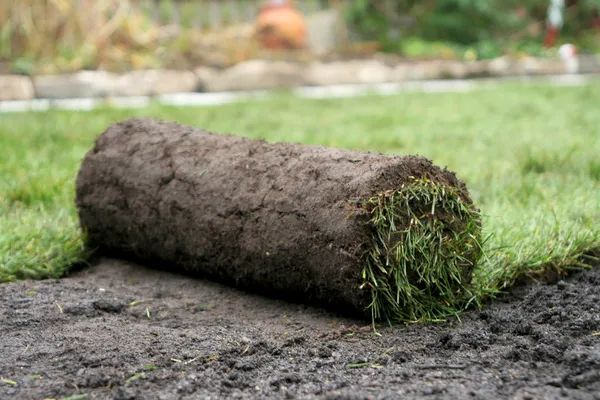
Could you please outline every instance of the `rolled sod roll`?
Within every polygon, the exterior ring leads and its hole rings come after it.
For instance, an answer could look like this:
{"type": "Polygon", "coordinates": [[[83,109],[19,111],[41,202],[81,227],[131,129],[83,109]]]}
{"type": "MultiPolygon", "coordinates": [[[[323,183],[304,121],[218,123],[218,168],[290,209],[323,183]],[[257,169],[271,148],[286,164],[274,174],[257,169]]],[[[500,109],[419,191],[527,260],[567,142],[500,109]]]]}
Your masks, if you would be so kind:
{"type": "Polygon", "coordinates": [[[172,122],[135,118],[116,123],[101,134],[83,160],[76,182],[76,201],[81,225],[91,249],[214,280],[251,292],[321,306],[347,315],[390,321],[431,319],[454,313],[469,297],[469,287],[473,269],[481,255],[479,241],[481,228],[479,211],[472,203],[466,187],[454,174],[421,157],[387,155],[292,143],[273,143],[229,135],[212,133],[172,122]]]}

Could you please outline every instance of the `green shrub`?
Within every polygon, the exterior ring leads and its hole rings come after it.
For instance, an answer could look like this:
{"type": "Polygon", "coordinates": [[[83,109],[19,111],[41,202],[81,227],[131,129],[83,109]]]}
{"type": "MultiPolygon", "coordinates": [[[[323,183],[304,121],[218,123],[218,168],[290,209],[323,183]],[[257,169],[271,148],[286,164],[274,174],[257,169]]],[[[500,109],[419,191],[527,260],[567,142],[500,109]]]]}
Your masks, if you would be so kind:
{"type": "MultiPolygon", "coordinates": [[[[384,51],[405,51],[407,47],[405,41],[417,38],[424,42],[451,43],[455,46],[467,46],[474,49],[484,58],[496,56],[506,49],[523,50],[529,53],[537,51],[543,39],[547,8],[550,0],[530,0],[526,2],[514,0],[402,0],[393,2],[382,0],[352,0],[346,14],[347,20],[352,29],[357,32],[362,39],[379,41],[384,51]]],[[[597,17],[600,6],[600,0],[579,0],[567,7],[564,14],[565,22],[561,37],[580,42],[585,47],[600,47],[597,33],[590,39],[593,18],[597,17]]]]}

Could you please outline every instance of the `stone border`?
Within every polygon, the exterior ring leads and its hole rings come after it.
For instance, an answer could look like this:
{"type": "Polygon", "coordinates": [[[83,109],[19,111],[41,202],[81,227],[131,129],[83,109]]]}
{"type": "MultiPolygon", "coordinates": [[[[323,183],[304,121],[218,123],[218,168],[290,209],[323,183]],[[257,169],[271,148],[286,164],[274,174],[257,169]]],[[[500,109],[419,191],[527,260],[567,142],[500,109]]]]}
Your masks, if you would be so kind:
{"type": "MultiPolygon", "coordinates": [[[[305,86],[289,89],[289,93],[300,98],[321,99],[356,97],[367,95],[377,95],[384,96],[407,92],[435,93],[468,92],[493,88],[509,83],[517,83],[521,86],[541,84],[562,87],[566,86],[573,87],[587,86],[595,82],[600,82],[600,74],[563,74],[555,75],[492,77],[477,79],[457,79],[410,81],[395,83],[355,84],[320,86],[305,86]]],[[[215,106],[244,101],[259,100],[270,94],[269,90],[253,90],[251,91],[209,92],[193,92],[171,93],[154,96],[140,96],[93,98],[47,99],[0,101],[0,113],[37,112],[52,110],[87,111],[105,107],[124,109],[144,108],[154,103],[163,105],[180,107],[195,106],[215,106]]]]}
{"type": "Polygon", "coordinates": [[[451,61],[429,61],[392,64],[377,59],[303,63],[284,61],[252,60],[222,70],[206,67],[199,67],[194,70],[151,70],[135,71],[119,74],[102,71],[82,71],[70,74],[28,77],[20,75],[0,75],[0,101],[44,99],[61,99],[159,96],[172,93],[221,92],[267,90],[316,86],[329,86],[353,84],[377,84],[448,79],[462,79],[492,77],[509,77],[578,74],[600,74],[600,56],[578,56],[576,63],[568,63],[558,59],[546,59],[526,58],[517,60],[504,57],[488,61],[465,62],[451,61]]]}

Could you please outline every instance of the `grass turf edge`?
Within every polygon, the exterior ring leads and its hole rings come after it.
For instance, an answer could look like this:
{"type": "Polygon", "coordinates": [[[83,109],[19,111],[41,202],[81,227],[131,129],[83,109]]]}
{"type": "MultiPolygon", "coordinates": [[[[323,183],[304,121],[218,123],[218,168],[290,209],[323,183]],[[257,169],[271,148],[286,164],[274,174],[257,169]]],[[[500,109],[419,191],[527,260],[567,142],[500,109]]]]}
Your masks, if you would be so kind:
{"type": "Polygon", "coordinates": [[[371,249],[368,253],[362,275],[363,282],[360,288],[371,287],[372,301],[368,306],[373,322],[384,320],[391,324],[397,322],[412,322],[439,321],[450,315],[458,315],[476,296],[471,289],[472,274],[480,259],[484,256],[481,238],[481,214],[475,206],[465,201],[454,188],[432,182],[426,178],[415,179],[395,190],[379,194],[362,203],[362,207],[368,211],[373,232],[371,249]]]}

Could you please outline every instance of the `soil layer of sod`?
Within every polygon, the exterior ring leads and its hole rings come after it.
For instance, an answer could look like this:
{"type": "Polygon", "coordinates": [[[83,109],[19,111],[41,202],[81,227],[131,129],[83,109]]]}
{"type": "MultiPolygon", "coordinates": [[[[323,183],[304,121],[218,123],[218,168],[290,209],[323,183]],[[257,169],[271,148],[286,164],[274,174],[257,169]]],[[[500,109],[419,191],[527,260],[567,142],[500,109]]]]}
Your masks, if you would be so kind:
{"type": "Polygon", "coordinates": [[[82,227],[87,234],[89,246],[104,254],[112,254],[167,266],[171,271],[184,270],[247,290],[285,299],[316,304],[354,316],[391,320],[429,320],[457,312],[469,299],[468,287],[473,269],[479,257],[480,218],[464,184],[451,172],[438,167],[423,157],[395,156],[289,143],[271,143],[229,135],[215,134],[170,122],[136,118],[111,125],[98,139],[83,161],[77,180],[77,204],[82,227]]]}
{"type": "Polygon", "coordinates": [[[600,387],[600,267],[585,271],[554,284],[536,284],[515,288],[510,294],[496,299],[484,311],[470,311],[446,323],[400,325],[379,330],[381,336],[374,335],[369,325],[319,309],[254,295],[214,283],[107,259],[66,279],[0,284],[0,399],[84,398],[93,399],[287,399],[418,399],[422,398],[489,399],[599,399],[600,387]]]}

